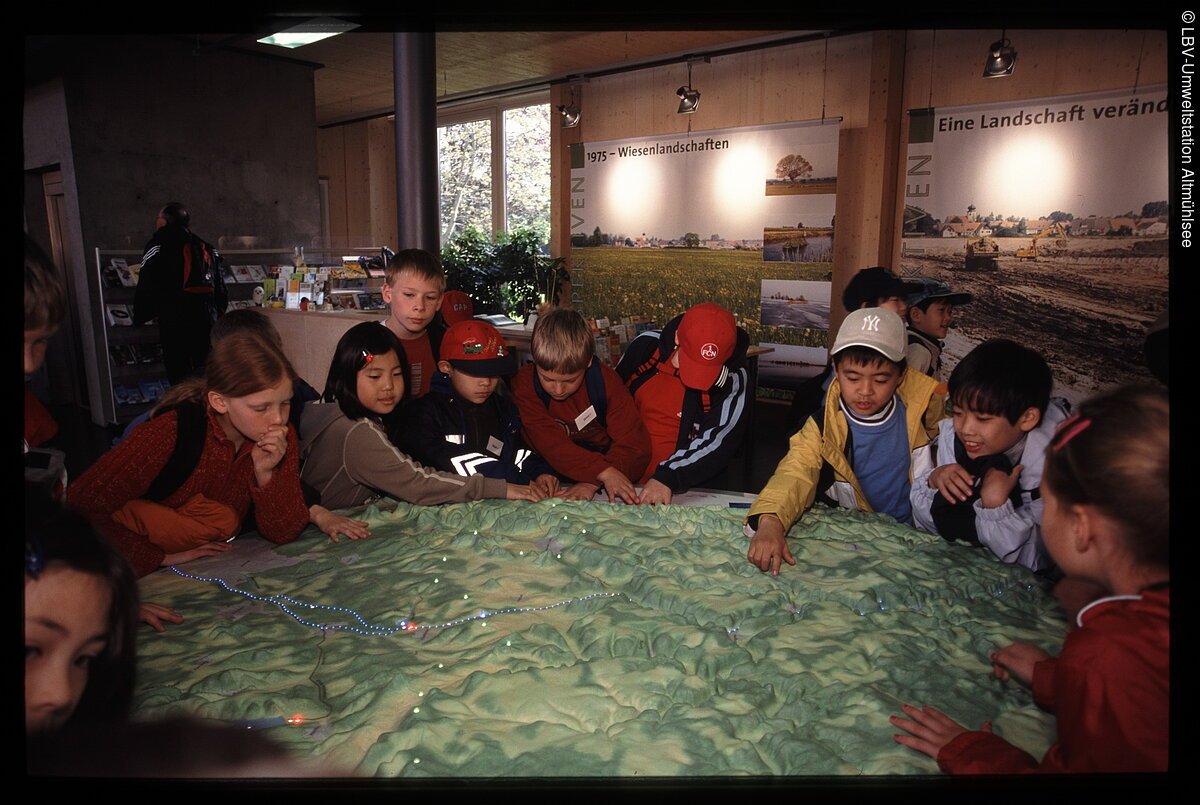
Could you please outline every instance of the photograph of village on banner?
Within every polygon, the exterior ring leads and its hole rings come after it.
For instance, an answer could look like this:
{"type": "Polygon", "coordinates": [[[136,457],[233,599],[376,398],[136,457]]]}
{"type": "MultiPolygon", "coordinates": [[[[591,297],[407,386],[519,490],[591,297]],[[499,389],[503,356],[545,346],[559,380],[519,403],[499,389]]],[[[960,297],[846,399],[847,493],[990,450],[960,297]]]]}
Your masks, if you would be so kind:
{"type": "Polygon", "coordinates": [[[974,297],[971,303],[957,308],[943,355],[947,372],[976,344],[990,337],[1007,336],[1037,347],[1052,365],[1057,393],[1076,401],[1100,388],[1150,378],[1141,352],[1147,327],[1167,310],[1169,229],[1166,88],[1159,86],[1125,91],[966,107],[910,110],[902,247],[901,274],[937,278],[974,297]]]}

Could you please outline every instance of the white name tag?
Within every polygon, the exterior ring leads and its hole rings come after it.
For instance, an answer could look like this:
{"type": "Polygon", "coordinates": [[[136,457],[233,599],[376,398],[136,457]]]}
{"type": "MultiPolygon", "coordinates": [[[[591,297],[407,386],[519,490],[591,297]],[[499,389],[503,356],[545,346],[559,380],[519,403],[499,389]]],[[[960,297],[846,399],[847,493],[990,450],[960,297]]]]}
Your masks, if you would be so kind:
{"type": "Polygon", "coordinates": [[[589,405],[589,407],[578,415],[574,421],[577,429],[581,431],[590,423],[596,419],[597,414],[593,406],[589,405]]]}
{"type": "Polygon", "coordinates": [[[461,434],[445,434],[445,440],[450,443],[457,444],[465,444],[465,436],[461,434]]]}
{"type": "Polygon", "coordinates": [[[492,453],[494,455],[499,456],[503,449],[503,444],[499,439],[494,436],[489,436],[486,448],[488,452],[492,453]]]}

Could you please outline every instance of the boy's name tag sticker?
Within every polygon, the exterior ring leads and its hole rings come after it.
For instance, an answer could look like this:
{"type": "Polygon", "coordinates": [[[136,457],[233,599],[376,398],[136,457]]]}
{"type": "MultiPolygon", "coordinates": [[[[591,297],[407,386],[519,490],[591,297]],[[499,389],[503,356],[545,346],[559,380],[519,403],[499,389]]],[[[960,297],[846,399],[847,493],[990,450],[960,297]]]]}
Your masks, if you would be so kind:
{"type": "Polygon", "coordinates": [[[499,456],[501,453],[503,448],[503,444],[499,439],[494,436],[489,436],[486,448],[488,452],[492,453],[494,455],[499,456]]]}
{"type": "Polygon", "coordinates": [[[589,407],[578,415],[574,421],[576,428],[581,431],[590,423],[596,419],[597,415],[594,406],[589,405],[589,407]]]}
{"type": "Polygon", "coordinates": [[[446,434],[445,439],[447,442],[460,445],[465,443],[465,435],[461,434],[446,434]]]}

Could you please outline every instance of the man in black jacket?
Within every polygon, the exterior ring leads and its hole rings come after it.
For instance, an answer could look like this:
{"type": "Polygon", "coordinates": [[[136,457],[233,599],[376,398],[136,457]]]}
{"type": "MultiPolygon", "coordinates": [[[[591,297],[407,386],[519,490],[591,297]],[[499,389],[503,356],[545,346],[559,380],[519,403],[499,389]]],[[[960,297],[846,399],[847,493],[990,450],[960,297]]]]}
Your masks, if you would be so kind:
{"type": "Polygon", "coordinates": [[[748,373],[745,366],[749,337],[728,311],[714,303],[702,303],[671,320],[661,332],[644,332],[632,341],[616,368],[633,396],[651,438],[652,455],[644,478],[639,503],[670,503],[672,497],[712,478],[724,469],[743,440],[748,416],[748,373]]]}
{"type": "Polygon", "coordinates": [[[165,370],[170,383],[174,384],[190,376],[202,374],[210,345],[210,332],[213,321],[224,311],[227,300],[219,265],[219,256],[214,248],[189,230],[190,215],[180,202],[171,202],[160,209],[156,219],[156,232],[146,245],[134,301],[134,324],[143,324],[158,317],[165,370]]]}

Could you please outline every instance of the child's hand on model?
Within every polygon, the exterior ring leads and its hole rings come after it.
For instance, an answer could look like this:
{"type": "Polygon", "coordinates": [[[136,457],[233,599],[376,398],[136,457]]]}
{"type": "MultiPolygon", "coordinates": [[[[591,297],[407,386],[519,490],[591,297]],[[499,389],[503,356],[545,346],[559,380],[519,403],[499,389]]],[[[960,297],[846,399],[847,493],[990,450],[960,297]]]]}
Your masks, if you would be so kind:
{"type": "Polygon", "coordinates": [[[506,500],[523,500],[535,502],[543,498],[528,485],[522,485],[507,483],[506,500]]]}
{"type": "Polygon", "coordinates": [[[335,542],[339,542],[338,535],[340,534],[352,540],[363,539],[371,535],[367,521],[354,520],[344,516],[338,515],[318,504],[313,504],[309,509],[310,521],[335,542]]]}
{"type": "Polygon", "coordinates": [[[563,500],[576,500],[587,501],[592,499],[599,488],[597,485],[584,482],[577,482],[560,495],[563,500]]]}
{"type": "Polygon", "coordinates": [[[226,542],[208,542],[198,547],[185,551],[165,555],[161,563],[163,567],[180,564],[200,558],[215,555],[230,550],[233,546],[226,542]]]}
{"type": "Polygon", "coordinates": [[[601,481],[606,491],[610,503],[615,503],[618,499],[628,504],[637,504],[639,500],[635,487],[626,475],[616,468],[610,466],[597,475],[597,479],[601,481]]]}
{"type": "Polygon", "coordinates": [[[751,539],[748,554],[749,561],[763,572],[769,572],[773,575],[778,575],[783,560],[792,565],[796,563],[786,543],[786,535],[781,521],[773,515],[761,515],[755,536],[751,539]]]}
{"type": "Polygon", "coordinates": [[[283,459],[287,446],[288,425],[270,425],[265,433],[260,437],[251,451],[251,455],[257,483],[260,488],[268,485],[275,469],[283,459]]]}
{"type": "MultiPolygon", "coordinates": [[[[909,735],[895,734],[893,737],[896,742],[923,753],[936,760],[941,749],[957,736],[970,731],[935,708],[928,706],[918,708],[904,703],[901,710],[913,720],[909,721],[893,715],[888,719],[892,725],[906,731],[909,735]]],[[[986,722],[981,726],[980,731],[991,733],[991,722],[986,722]]]]}
{"type": "Polygon", "coordinates": [[[139,605],[139,620],[149,625],[157,632],[165,632],[163,621],[178,624],[183,622],[182,616],[170,608],[152,603],[146,602],[139,605]]]}
{"type": "Polygon", "coordinates": [[[559,480],[555,475],[548,473],[544,473],[533,480],[529,486],[540,494],[541,498],[556,497],[561,493],[561,486],[559,480]]]}
{"type": "Polygon", "coordinates": [[[1006,501],[1018,482],[1023,465],[1019,463],[1009,474],[997,469],[989,469],[984,476],[980,490],[980,503],[983,508],[998,508],[1006,501]]]}
{"type": "Polygon", "coordinates": [[[994,675],[1001,680],[1015,679],[1027,686],[1031,685],[1035,665],[1039,662],[1051,658],[1050,654],[1031,644],[1025,643],[1015,643],[1005,647],[990,655],[994,675]]]}
{"type": "Polygon", "coordinates": [[[640,504],[670,504],[672,497],[672,493],[670,488],[655,479],[651,478],[644,486],[640,498],[640,504]]]}
{"type": "Polygon", "coordinates": [[[966,500],[971,496],[974,478],[964,467],[956,463],[941,466],[932,471],[928,479],[928,486],[938,490],[946,500],[953,504],[966,500]]]}

